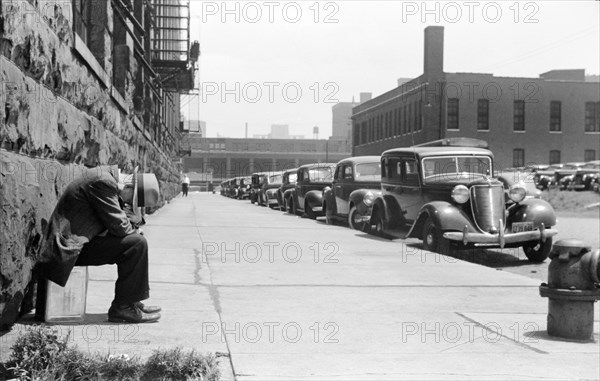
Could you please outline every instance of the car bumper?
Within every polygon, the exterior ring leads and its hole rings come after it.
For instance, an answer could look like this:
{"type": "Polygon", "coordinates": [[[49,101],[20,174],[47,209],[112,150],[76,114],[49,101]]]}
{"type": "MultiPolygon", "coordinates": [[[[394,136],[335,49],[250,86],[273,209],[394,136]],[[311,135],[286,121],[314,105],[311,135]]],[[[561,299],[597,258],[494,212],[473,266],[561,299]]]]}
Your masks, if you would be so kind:
{"type": "Polygon", "coordinates": [[[568,186],[567,184],[567,189],[576,189],[574,190],[580,189],[584,189],[586,188],[585,184],[569,184],[568,186]]]}
{"type": "Polygon", "coordinates": [[[267,199],[267,204],[270,205],[278,205],[279,203],[277,199],[276,198],[274,199],[267,199]]]}
{"type": "Polygon", "coordinates": [[[461,241],[463,244],[488,245],[498,246],[503,249],[506,244],[511,244],[532,241],[542,241],[542,242],[558,233],[557,229],[545,229],[542,225],[539,229],[531,231],[514,233],[505,233],[502,229],[500,233],[496,234],[482,233],[476,233],[468,232],[467,228],[462,232],[447,232],[443,234],[443,237],[452,241],[461,241]]]}

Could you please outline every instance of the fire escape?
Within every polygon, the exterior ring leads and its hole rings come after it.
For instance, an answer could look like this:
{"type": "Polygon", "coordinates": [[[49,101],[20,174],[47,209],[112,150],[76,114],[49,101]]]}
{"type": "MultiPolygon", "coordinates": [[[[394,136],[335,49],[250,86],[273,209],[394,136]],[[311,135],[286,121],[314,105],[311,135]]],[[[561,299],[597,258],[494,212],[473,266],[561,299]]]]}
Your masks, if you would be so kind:
{"type": "Polygon", "coordinates": [[[190,10],[189,1],[173,0],[153,0],[153,18],[154,24],[152,40],[152,50],[151,61],[154,68],[158,72],[161,84],[166,90],[178,93],[188,93],[194,89],[195,64],[199,56],[199,42],[190,43],[190,10]]]}
{"type": "Polygon", "coordinates": [[[180,150],[181,133],[179,128],[180,112],[179,94],[187,94],[195,89],[195,78],[196,64],[200,53],[198,42],[190,43],[190,2],[181,0],[111,0],[119,25],[134,41],[134,55],[138,68],[135,79],[135,92],[133,97],[135,113],[142,119],[144,128],[155,143],[167,154],[178,154],[180,150]]]}

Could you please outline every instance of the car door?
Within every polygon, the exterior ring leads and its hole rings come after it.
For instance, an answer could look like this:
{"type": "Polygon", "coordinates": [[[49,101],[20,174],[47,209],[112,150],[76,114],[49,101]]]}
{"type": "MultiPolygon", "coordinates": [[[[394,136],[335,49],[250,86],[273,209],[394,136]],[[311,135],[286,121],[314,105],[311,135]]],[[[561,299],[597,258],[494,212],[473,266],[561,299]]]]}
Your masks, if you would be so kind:
{"type": "Polygon", "coordinates": [[[298,203],[297,206],[298,208],[303,209],[304,208],[305,196],[309,182],[310,182],[308,168],[302,168],[298,173],[298,177],[296,185],[296,194],[298,203]]]}
{"type": "Polygon", "coordinates": [[[424,204],[422,192],[420,185],[420,177],[418,169],[418,161],[413,157],[403,157],[399,163],[401,172],[401,181],[398,187],[398,191],[401,196],[401,201],[400,205],[404,213],[404,217],[407,223],[413,223],[416,219],[419,211],[423,204],[424,204]]]}
{"type": "Polygon", "coordinates": [[[343,196],[344,180],[344,176],[345,168],[347,168],[347,164],[341,164],[337,166],[334,176],[332,187],[333,194],[336,206],[336,214],[344,214],[343,196]]]}

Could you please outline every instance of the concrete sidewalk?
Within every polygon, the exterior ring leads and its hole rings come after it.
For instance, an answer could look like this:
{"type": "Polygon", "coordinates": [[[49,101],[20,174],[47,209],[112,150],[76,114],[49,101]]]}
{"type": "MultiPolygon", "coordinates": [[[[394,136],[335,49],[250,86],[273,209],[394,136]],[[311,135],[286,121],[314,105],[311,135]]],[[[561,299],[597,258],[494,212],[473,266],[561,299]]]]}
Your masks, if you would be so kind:
{"type": "MultiPolygon", "coordinates": [[[[481,380],[600,379],[600,359],[598,311],[596,315],[594,342],[582,343],[556,340],[546,335],[547,300],[540,297],[538,291],[539,281],[521,276],[423,251],[415,241],[387,241],[339,226],[331,226],[212,194],[191,193],[189,198],[177,198],[148,218],[145,233],[150,245],[151,303],[163,306],[162,318],[158,323],[134,325],[108,323],[106,313],[112,299],[116,266],[91,267],[86,319],[83,325],[58,325],[82,349],[114,354],[127,353],[147,357],[154,349],[175,347],[219,354],[224,379],[253,380],[379,380],[420,379],[481,380]]],[[[26,317],[1,339],[4,354],[19,331],[33,321],[26,317]]]]}

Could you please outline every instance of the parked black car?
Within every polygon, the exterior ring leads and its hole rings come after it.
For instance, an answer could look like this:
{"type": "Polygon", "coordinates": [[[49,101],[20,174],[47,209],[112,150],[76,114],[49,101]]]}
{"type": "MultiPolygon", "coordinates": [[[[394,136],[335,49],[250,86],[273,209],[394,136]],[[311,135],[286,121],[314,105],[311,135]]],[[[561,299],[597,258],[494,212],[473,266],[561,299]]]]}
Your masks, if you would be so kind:
{"type": "Polygon", "coordinates": [[[423,240],[423,248],[440,253],[447,253],[456,248],[480,246],[485,247],[522,247],[528,259],[533,262],[542,262],[547,258],[552,246],[552,237],[558,233],[551,227],[557,225],[553,208],[545,201],[535,198],[526,198],[526,188],[516,183],[508,191],[510,201],[506,202],[504,184],[493,176],[493,155],[484,141],[466,138],[450,138],[411,147],[393,149],[384,152],[381,159],[382,171],[382,195],[375,200],[370,222],[378,234],[390,237],[415,237],[423,240]]]}
{"type": "Polygon", "coordinates": [[[287,201],[288,207],[288,211],[293,214],[306,214],[307,218],[315,219],[319,216],[325,215],[322,207],[323,195],[323,189],[327,186],[331,186],[336,163],[315,163],[301,166],[297,171],[297,180],[294,189],[289,197],[287,201]]]}
{"type": "Polygon", "coordinates": [[[259,197],[260,189],[264,181],[266,181],[267,176],[267,172],[259,172],[251,175],[251,183],[250,194],[249,198],[251,203],[255,203],[260,204],[259,197]]]}
{"type": "Polygon", "coordinates": [[[381,173],[380,156],[361,156],[344,159],[336,165],[332,187],[326,187],[323,192],[323,207],[328,225],[336,221],[347,221],[349,226],[354,229],[363,230],[368,227],[374,199],[381,195],[381,173]]]}
{"type": "Polygon", "coordinates": [[[236,191],[236,198],[240,200],[247,199],[251,198],[250,197],[251,183],[251,177],[247,176],[248,177],[239,177],[238,179],[236,191]]]}
{"type": "Polygon", "coordinates": [[[568,184],[566,184],[566,188],[570,190],[593,190],[594,184],[596,184],[600,178],[600,161],[597,160],[588,162],[581,166],[574,174],[568,175],[568,181],[563,181],[568,184]]]}
{"type": "Polygon", "coordinates": [[[262,205],[267,206],[271,208],[279,207],[279,202],[277,197],[277,193],[282,185],[283,172],[273,172],[269,173],[263,181],[259,190],[259,198],[258,196],[259,204],[262,205]]]}
{"type": "Polygon", "coordinates": [[[287,200],[291,197],[297,178],[297,168],[292,168],[294,169],[289,169],[283,172],[282,179],[282,183],[280,187],[277,192],[278,205],[281,211],[287,211],[287,200]]]}

